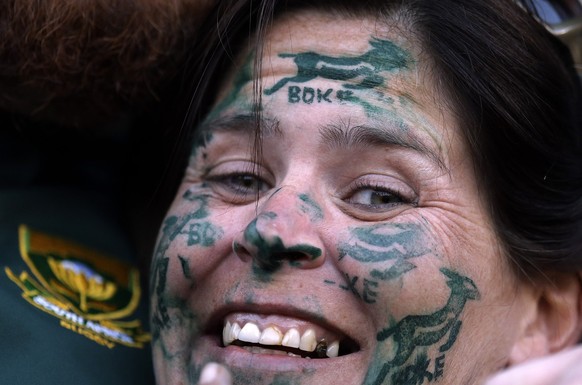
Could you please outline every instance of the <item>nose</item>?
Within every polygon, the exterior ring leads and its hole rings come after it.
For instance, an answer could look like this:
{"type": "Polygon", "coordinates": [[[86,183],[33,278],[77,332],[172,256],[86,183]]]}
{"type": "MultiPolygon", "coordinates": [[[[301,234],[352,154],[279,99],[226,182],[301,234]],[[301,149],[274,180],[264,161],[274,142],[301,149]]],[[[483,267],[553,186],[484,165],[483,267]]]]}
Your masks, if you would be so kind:
{"type": "Polygon", "coordinates": [[[252,259],[254,272],[260,276],[274,273],[287,264],[295,268],[306,269],[316,268],[322,265],[324,260],[324,249],[323,242],[317,230],[317,221],[302,209],[300,196],[291,192],[280,191],[269,199],[261,208],[261,212],[249,223],[241,234],[234,240],[233,245],[234,252],[242,259],[252,259]]]}

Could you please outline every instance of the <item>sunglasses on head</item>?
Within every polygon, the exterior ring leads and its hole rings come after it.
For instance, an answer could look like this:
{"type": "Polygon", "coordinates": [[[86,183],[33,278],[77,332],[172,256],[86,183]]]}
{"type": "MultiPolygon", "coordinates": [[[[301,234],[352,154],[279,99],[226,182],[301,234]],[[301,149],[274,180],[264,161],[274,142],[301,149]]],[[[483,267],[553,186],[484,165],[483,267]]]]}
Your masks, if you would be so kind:
{"type": "Polygon", "coordinates": [[[577,71],[582,77],[582,0],[533,0],[529,1],[524,1],[525,5],[548,30],[563,41],[569,48],[574,59],[577,71]]]}

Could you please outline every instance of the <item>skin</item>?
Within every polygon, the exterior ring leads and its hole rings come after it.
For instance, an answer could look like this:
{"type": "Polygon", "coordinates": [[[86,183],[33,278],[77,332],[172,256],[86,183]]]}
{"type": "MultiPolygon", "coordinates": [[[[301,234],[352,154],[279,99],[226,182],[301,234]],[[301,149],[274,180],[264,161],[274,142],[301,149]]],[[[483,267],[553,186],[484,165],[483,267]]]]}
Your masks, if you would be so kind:
{"type": "MultiPolygon", "coordinates": [[[[261,159],[253,158],[252,82],[242,83],[248,54],[242,53],[216,104],[217,108],[201,128],[205,140],[199,142],[159,237],[152,277],[152,317],[155,328],[153,346],[156,374],[159,384],[213,383],[200,373],[209,361],[227,366],[233,384],[327,384],[342,379],[343,384],[476,384],[503,367],[517,362],[514,353],[535,316],[538,298],[533,287],[517,281],[494,234],[457,121],[437,100],[442,99],[427,73],[419,45],[400,29],[382,29],[369,19],[340,20],[313,11],[288,15],[277,21],[269,33],[260,81],[263,85],[263,143],[261,159]],[[235,346],[223,347],[219,337],[225,316],[239,312],[278,316],[290,325],[300,319],[347,335],[358,345],[354,352],[332,359],[311,359],[253,353],[235,346]],[[392,42],[386,58],[400,64],[355,76],[331,75],[298,78],[298,56],[315,52],[330,63],[353,64],[355,58],[370,68],[369,52],[379,40],[392,42]],[[214,230],[212,242],[191,243],[187,229],[202,222],[214,230]],[[302,87],[299,102],[294,97],[295,87],[302,87]],[[336,95],[350,91],[351,99],[336,95]]],[[[538,354],[532,347],[525,356],[538,354]]]]}
{"type": "MultiPolygon", "coordinates": [[[[582,368],[579,364],[582,359],[582,348],[576,348],[550,356],[528,362],[497,374],[488,380],[484,385],[575,385],[582,375],[582,368]]],[[[213,363],[208,365],[209,372],[207,377],[204,382],[200,382],[200,385],[232,385],[232,379],[227,369],[223,366],[218,364],[213,363]]]]}

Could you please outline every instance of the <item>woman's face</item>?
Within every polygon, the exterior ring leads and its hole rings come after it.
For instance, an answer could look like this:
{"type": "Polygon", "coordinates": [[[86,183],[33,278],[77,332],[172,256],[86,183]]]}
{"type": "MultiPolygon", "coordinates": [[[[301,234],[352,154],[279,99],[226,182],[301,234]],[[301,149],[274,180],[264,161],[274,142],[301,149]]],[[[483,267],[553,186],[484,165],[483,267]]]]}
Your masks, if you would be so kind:
{"type": "Polygon", "coordinates": [[[243,55],[223,87],[218,101],[203,126],[184,179],[162,227],[152,267],[152,322],[154,359],[159,383],[175,384],[196,383],[203,364],[212,361],[223,363],[231,370],[235,384],[423,384],[439,381],[448,385],[473,383],[506,364],[520,326],[526,293],[511,272],[492,229],[459,126],[435,88],[420,49],[402,29],[384,27],[368,19],[344,19],[305,11],[278,20],[269,34],[260,72],[262,104],[253,106],[252,55],[243,55]],[[262,142],[256,148],[253,111],[261,107],[262,142]]]}

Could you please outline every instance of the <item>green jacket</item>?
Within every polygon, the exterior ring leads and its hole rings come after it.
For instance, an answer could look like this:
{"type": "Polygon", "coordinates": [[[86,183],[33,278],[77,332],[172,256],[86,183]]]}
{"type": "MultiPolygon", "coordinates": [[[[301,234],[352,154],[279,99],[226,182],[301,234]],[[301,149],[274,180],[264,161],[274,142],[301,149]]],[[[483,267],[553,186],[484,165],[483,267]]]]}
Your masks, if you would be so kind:
{"type": "MultiPolygon", "coordinates": [[[[54,183],[39,180],[39,168],[52,164],[41,159],[33,166],[20,156],[26,144],[5,135],[0,126],[0,384],[12,385],[21,384],[145,385],[154,383],[147,320],[147,293],[142,288],[143,278],[136,267],[133,250],[119,221],[119,205],[111,198],[116,196],[85,185],[61,183],[57,174],[54,183]]],[[[101,175],[94,169],[87,168],[86,175],[101,175]]]]}

